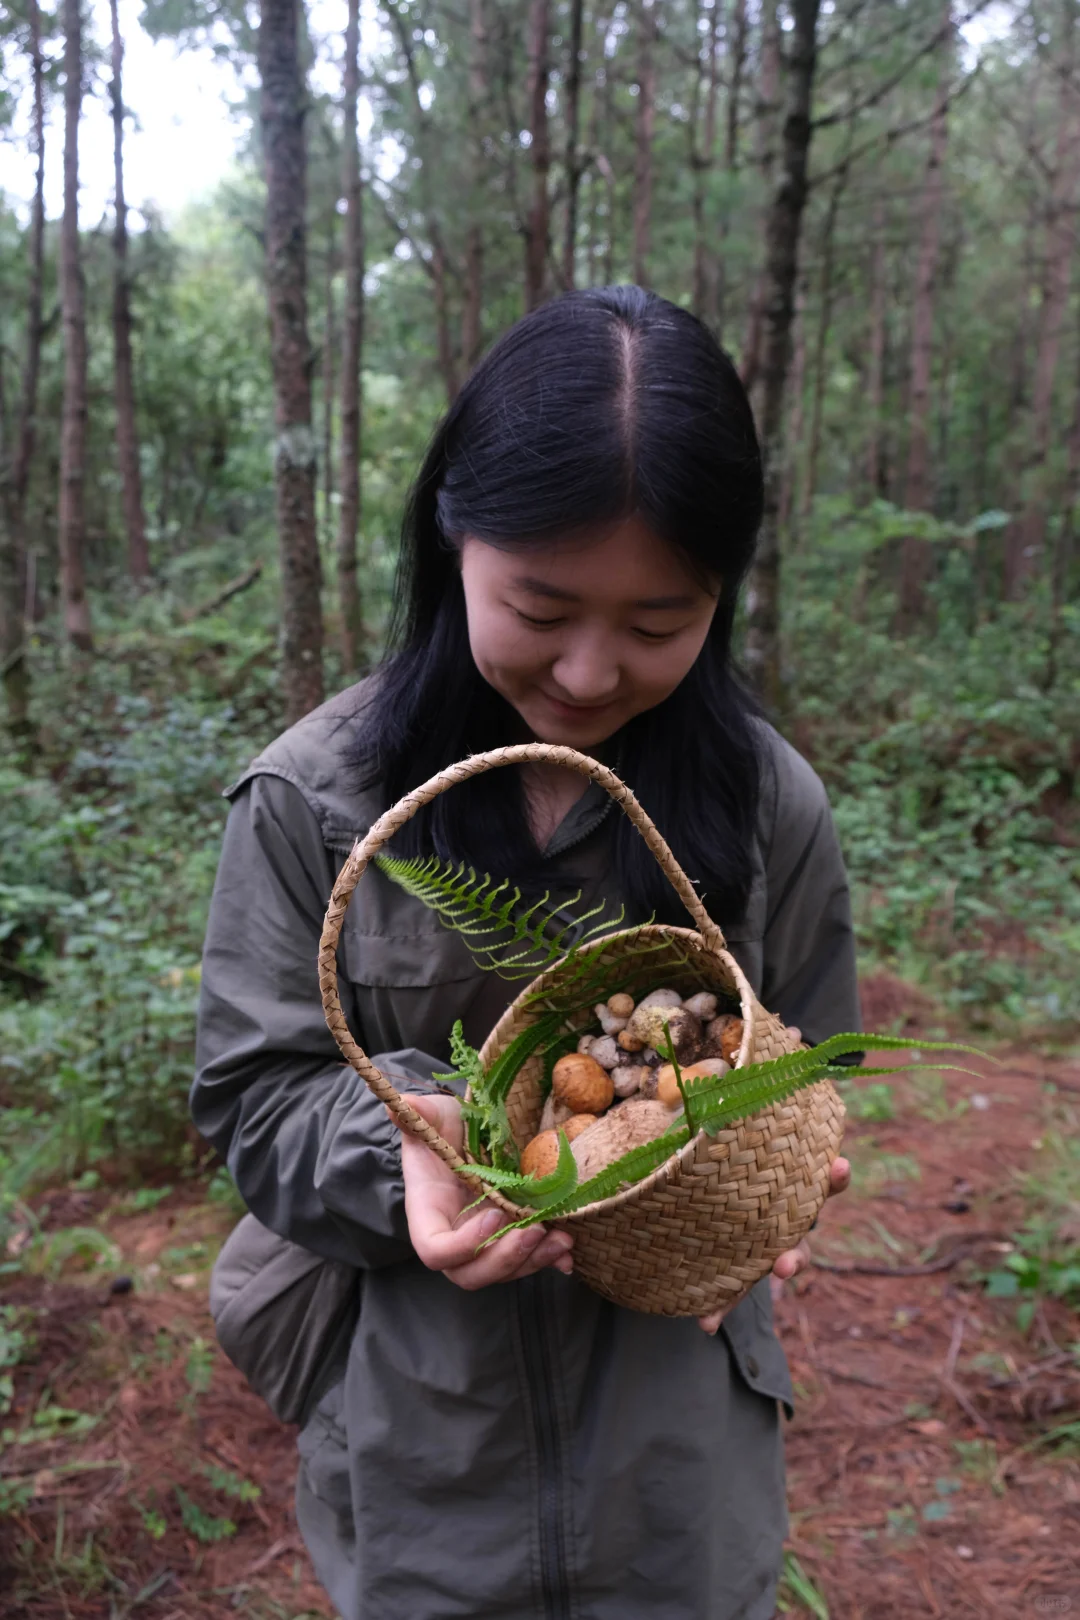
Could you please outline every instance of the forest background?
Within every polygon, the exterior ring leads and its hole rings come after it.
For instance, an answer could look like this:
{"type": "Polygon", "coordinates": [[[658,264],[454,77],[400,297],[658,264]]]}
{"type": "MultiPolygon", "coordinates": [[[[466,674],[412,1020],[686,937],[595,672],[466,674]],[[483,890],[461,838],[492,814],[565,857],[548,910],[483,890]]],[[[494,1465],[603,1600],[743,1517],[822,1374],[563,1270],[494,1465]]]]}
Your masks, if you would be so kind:
{"type": "Polygon", "coordinates": [[[749,676],[828,783],[852,876],[863,966],[884,964],[930,993],[942,1019],[1069,1049],[1080,1021],[1080,609],[1074,540],[1080,485],[1080,293],[1075,272],[1080,176],[1080,74],[1075,0],[791,0],[397,0],[304,10],[301,0],[146,0],[139,26],[230,74],[238,156],[212,192],[175,210],[125,207],[123,43],[116,7],[14,0],[0,18],[0,151],[10,188],[0,199],[0,647],[0,1147],[5,1209],[47,1178],[202,1161],[186,1120],[199,949],[230,777],[283,725],[370,666],[382,644],[404,494],[435,421],[484,347],[521,312],[564,288],[636,279],[691,307],[717,331],[749,382],[767,450],[770,500],[741,640],[749,676]],[[114,192],[101,218],[78,215],[80,116],[97,100],[115,127],[114,192]],[[63,139],[63,206],[46,217],[45,160],[63,139]]]}

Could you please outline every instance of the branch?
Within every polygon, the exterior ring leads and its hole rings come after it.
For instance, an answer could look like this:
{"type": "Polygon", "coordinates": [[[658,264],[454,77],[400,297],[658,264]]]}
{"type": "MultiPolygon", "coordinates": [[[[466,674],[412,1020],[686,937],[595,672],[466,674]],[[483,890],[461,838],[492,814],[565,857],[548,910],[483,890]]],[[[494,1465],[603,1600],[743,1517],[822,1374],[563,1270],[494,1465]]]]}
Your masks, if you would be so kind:
{"type": "Polygon", "coordinates": [[[876,89],[844,109],[823,116],[812,121],[812,130],[818,130],[834,126],[853,118],[883,100],[906,76],[917,63],[938,48],[954,30],[962,27],[990,5],[993,0],[979,0],[959,21],[941,25],[919,49],[876,89]]]}
{"type": "MultiPolygon", "coordinates": [[[[820,186],[835,177],[843,170],[851,167],[882,143],[889,148],[905,136],[928,126],[941,112],[940,104],[928,112],[881,132],[850,152],[831,168],[813,176],[809,183],[812,188],[820,186]]],[[[977,63],[973,70],[945,100],[946,110],[952,107],[969,89],[981,71],[981,63],[977,63]]]]}
{"type": "Polygon", "coordinates": [[[212,598],[200,605],[186,611],[180,616],[183,624],[189,624],[214,612],[228,601],[248,588],[258,580],[262,573],[263,565],[260,559],[244,573],[231,581],[212,598]]]}

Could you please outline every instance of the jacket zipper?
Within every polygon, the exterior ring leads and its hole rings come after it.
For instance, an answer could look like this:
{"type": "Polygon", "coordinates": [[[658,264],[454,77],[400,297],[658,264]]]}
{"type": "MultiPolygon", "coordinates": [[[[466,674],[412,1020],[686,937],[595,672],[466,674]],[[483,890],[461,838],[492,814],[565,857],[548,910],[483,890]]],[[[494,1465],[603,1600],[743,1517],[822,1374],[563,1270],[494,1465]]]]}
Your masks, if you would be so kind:
{"type": "Polygon", "coordinates": [[[543,1278],[538,1275],[518,1283],[524,1359],[538,1453],[541,1586],[545,1620],[571,1620],[570,1597],[567,1573],[563,1513],[560,1434],[552,1391],[552,1357],[543,1300],[543,1278]]]}

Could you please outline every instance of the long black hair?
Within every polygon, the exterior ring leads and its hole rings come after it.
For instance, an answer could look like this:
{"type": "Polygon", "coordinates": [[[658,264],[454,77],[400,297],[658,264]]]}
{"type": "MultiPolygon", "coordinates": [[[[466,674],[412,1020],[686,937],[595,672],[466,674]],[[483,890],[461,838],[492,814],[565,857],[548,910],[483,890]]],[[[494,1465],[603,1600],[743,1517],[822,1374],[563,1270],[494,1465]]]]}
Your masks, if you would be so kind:
{"type": "MultiPolygon", "coordinates": [[[[388,655],[361,715],[353,760],[366,783],[382,782],[391,801],[464,755],[520,740],[521,721],[479,673],[471,656],[457,550],[466,534],[508,547],[580,531],[637,513],[699,573],[721,581],[718,605],[704,648],[682,683],[662,704],[630,721],[618,738],[618,766],[719,918],[740,916],[748,898],[760,772],[754,706],[732,672],[731,641],[737,593],[752,557],[763,501],[762,461],[749,403],[734,366],[705,327],[688,312],[636,286],[569,293],[532,312],[509,330],[478,365],[435,433],[406,507],[388,655]]],[[[398,835],[402,851],[432,853],[526,882],[540,865],[539,853],[529,828],[519,773],[499,769],[442,795],[398,835]]],[[[614,852],[630,919],[686,917],[634,828],[619,815],[614,852]]]]}

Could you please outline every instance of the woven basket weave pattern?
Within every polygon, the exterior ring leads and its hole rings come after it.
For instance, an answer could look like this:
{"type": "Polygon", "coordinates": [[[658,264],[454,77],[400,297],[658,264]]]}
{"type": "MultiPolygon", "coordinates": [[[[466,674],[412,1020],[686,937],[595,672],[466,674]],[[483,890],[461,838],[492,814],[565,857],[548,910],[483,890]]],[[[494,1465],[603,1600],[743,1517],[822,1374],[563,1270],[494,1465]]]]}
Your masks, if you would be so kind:
{"type": "MultiPolygon", "coordinates": [[[[830,1167],[842,1140],[844,1108],[830,1082],[820,1082],[711,1138],[702,1132],[643,1182],[554,1223],[573,1231],[575,1274],[604,1296],[623,1306],[654,1314],[695,1317],[732,1304],[809,1230],[828,1193],[830,1167]]],[[[641,961],[638,993],[668,983],[686,994],[705,988],[740,1004],[745,1030],[736,1066],[767,1060],[798,1049],[801,1038],[761,1005],[714,923],[662,837],[625,784],[607,768],[569,748],[528,743],[475,756],[432,777],[385,813],[354,848],[335,883],[320,942],[319,976],[327,1022],[344,1056],[391,1111],[401,1127],[420,1138],[478,1192],[516,1218],[522,1209],[469,1175],[465,1162],[374,1066],[349,1032],[338,996],[336,949],[348,900],[369,861],[425,803],[471,775],[503,765],[540,761],[571,768],[601,783],[636,826],[698,927],[696,931],[655,925],[612,935],[600,960],[625,973],[628,943],[656,945],[641,961]]],[[[520,993],[485,1041],[480,1055],[487,1065],[525,1028],[557,1003],[567,970],[558,963],[520,993]]],[[[521,1067],[507,1100],[507,1114],[519,1147],[535,1133],[543,1103],[543,1058],[534,1055],[521,1067]]]]}

